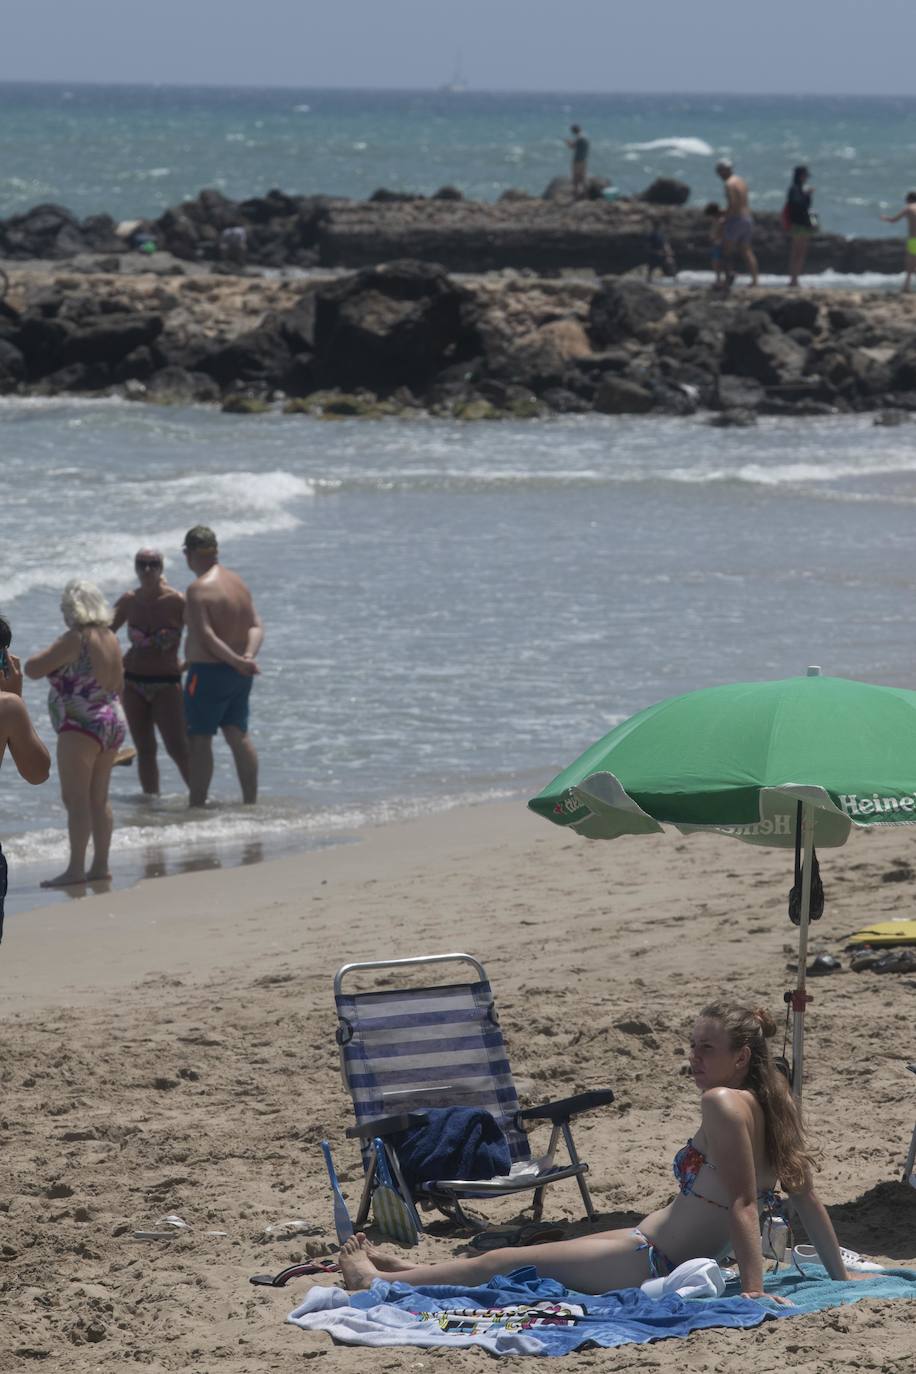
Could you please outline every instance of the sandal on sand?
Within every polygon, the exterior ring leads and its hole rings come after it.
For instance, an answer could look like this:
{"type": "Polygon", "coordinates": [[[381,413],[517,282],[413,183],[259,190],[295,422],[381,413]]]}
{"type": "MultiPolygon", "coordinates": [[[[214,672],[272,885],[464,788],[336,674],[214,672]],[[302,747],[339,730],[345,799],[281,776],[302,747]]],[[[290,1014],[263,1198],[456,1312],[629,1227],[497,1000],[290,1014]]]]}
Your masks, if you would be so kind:
{"type": "Polygon", "coordinates": [[[311,1260],[290,1266],[276,1275],[262,1274],[251,1276],[249,1280],[250,1284],[277,1287],[282,1287],[293,1278],[301,1276],[317,1274],[330,1274],[339,1272],[339,1266],[336,1260],[328,1258],[311,1260]]]}
{"type": "Polygon", "coordinates": [[[505,1247],[513,1248],[524,1245],[534,1245],[564,1239],[565,1229],[562,1225],[531,1222],[520,1226],[489,1229],[472,1237],[468,1243],[471,1249],[482,1252],[505,1247]]]}
{"type": "MultiPolygon", "coordinates": [[[[872,1272],[879,1273],[884,1272],[884,1266],[864,1258],[857,1252],[841,1247],[840,1252],[844,1265],[849,1272],[872,1272]]],[[[822,1264],[821,1259],[815,1247],[809,1244],[801,1244],[794,1247],[792,1253],[793,1263],[804,1275],[803,1262],[822,1264]]]]}

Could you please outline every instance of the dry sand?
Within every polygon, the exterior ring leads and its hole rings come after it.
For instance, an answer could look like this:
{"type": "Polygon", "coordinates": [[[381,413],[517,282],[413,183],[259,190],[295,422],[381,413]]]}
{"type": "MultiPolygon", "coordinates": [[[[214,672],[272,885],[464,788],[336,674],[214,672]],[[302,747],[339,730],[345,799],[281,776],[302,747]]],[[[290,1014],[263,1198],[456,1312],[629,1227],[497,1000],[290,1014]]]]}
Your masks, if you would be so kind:
{"type": "MultiPolygon", "coordinates": [[[[614,1107],[581,1119],[578,1135],[604,1224],[628,1224],[672,1194],[669,1158],[697,1123],[696,1093],[683,1068],[692,1013],[710,996],[725,993],[780,1008],[794,934],[785,916],[791,854],[750,849],[728,839],[660,837],[591,844],[551,829],[515,805],[478,807],[366,833],[361,842],[253,867],[154,880],[134,889],[11,918],[0,957],[3,982],[0,1225],[0,1371],[64,1366],[73,1374],[133,1368],[249,1374],[298,1369],[303,1358],[322,1358],[328,1374],[350,1374],[367,1366],[422,1371],[438,1353],[404,1349],[369,1355],[283,1324],[308,1281],[280,1290],[252,1289],[247,1277],[331,1248],[330,1203],[318,1140],[329,1136],[352,1204],[359,1184],[355,1153],[343,1136],[351,1114],[337,1074],[331,978],[344,960],[466,949],[488,964],[523,1096],[530,1102],[607,1084],[618,1094],[614,1107]],[[131,1236],[169,1212],[185,1218],[191,1229],[171,1241],[142,1243],[131,1236]],[[263,1238],[268,1224],[302,1218],[312,1231],[285,1243],[263,1238]]],[[[814,1136],[824,1151],[818,1186],[844,1244],[898,1263],[916,1263],[916,1191],[898,1182],[916,1110],[916,1082],[904,1067],[916,1054],[913,1011],[916,976],[841,972],[812,985],[805,1099],[814,1136]]],[[[709,1331],[684,1340],[570,1356],[565,1366],[699,1371],[913,1371],[916,1340],[910,1303],[863,1303],[746,1332],[709,1331]]],[[[877,916],[913,913],[912,883],[880,881],[912,843],[899,835],[855,836],[846,849],[823,855],[828,909],[812,947],[840,953],[846,933],[877,916]]],[[[578,1190],[565,1182],[548,1193],[547,1218],[579,1218],[578,1190]]],[[[424,1259],[460,1252],[460,1241],[439,1233],[420,1241],[424,1259]]],[[[481,1362],[481,1352],[451,1352],[450,1362],[481,1362]]],[[[505,1200],[491,1214],[508,1220],[517,1206],[505,1200]]]]}

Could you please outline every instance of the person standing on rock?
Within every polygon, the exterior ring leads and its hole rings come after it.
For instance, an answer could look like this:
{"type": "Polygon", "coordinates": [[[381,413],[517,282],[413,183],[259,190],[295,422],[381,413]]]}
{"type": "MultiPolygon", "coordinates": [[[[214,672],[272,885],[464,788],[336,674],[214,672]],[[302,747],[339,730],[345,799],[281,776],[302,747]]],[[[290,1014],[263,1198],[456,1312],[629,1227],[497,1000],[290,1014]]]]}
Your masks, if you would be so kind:
{"type": "Polygon", "coordinates": [[[894,223],[906,217],[907,221],[907,237],[905,243],[904,273],[903,293],[909,292],[911,278],[916,268],[916,191],[912,191],[907,194],[905,206],[895,215],[891,216],[881,215],[882,222],[894,223]]]}
{"type": "Polygon", "coordinates": [[[571,173],[573,197],[577,199],[584,197],[587,191],[587,166],[589,151],[589,141],[578,124],[573,124],[570,128],[571,138],[566,139],[566,144],[572,153],[571,173]]]}
{"type": "Polygon", "coordinates": [[[187,639],[186,644],[187,674],[184,698],[190,749],[189,770],[189,803],[192,808],[205,805],[213,770],[212,739],[220,729],[232,753],[245,804],[257,801],[258,757],[248,735],[249,699],[253,678],[260,671],[255,660],[263,639],[263,627],[245,582],[235,573],[219,564],[217,538],[212,529],[198,524],[186,533],[183,551],[196,580],[187,588],[186,607],[187,639]]]}
{"type": "Polygon", "coordinates": [[[726,199],[723,229],[723,247],[726,284],[730,287],[735,275],[735,256],[740,255],[751,277],[751,285],[756,286],[758,282],[758,264],[752,248],[753,220],[750,212],[748,188],[745,180],[736,174],[730,161],[723,159],[716,163],[716,172],[725,185],[726,199]]]}
{"type": "Polygon", "coordinates": [[[818,225],[811,208],[814,187],[807,185],[809,174],[807,166],[800,165],[794,168],[792,182],[788,190],[783,213],[785,226],[790,238],[789,263],[789,286],[799,287],[799,278],[804,266],[810,240],[818,225]]]}

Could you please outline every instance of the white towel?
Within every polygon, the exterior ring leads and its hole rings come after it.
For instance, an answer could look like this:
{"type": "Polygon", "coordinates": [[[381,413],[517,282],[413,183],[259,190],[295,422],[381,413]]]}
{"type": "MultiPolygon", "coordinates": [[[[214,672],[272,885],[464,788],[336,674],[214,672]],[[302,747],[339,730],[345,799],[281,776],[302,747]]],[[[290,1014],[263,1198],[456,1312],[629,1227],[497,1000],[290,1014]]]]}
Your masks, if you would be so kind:
{"type": "Polygon", "coordinates": [[[696,1258],[684,1262],[666,1276],[644,1282],[641,1286],[641,1291],[651,1298],[658,1299],[674,1294],[682,1298],[704,1298],[721,1297],[725,1289],[725,1279],[719,1266],[715,1260],[706,1258],[696,1258]]]}
{"type": "Polygon", "coordinates": [[[436,1321],[424,1321],[421,1317],[382,1302],[368,1308],[351,1306],[349,1294],[339,1288],[315,1285],[308,1292],[304,1300],[288,1317],[288,1321],[304,1329],[325,1331],[336,1340],[346,1343],[373,1346],[415,1345],[419,1346],[480,1347],[495,1355],[544,1353],[545,1344],[537,1338],[519,1333],[502,1332],[494,1336],[443,1332],[436,1321]]]}

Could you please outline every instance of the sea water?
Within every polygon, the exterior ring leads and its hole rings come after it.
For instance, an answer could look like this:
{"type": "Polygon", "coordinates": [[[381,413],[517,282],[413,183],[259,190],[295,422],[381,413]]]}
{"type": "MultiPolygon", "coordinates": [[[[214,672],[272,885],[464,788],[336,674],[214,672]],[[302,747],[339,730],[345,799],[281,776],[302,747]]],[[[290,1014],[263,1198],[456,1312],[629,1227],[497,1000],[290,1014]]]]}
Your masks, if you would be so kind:
{"type": "MultiPolygon", "coordinates": [[[[124,400],[0,400],[0,450],[3,454],[3,524],[0,533],[0,608],[13,622],[13,649],[25,658],[60,633],[59,592],[71,575],[93,577],[112,598],[133,584],[132,559],[141,544],[163,549],[169,581],[182,589],[190,579],[179,549],[186,528],[202,521],[217,529],[224,560],[250,583],[267,630],[252,699],[252,735],[261,757],[261,800],[242,808],[228,752],[219,740],[211,810],[190,814],[174,766],[162,756],[163,797],[143,800],[134,769],[116,769],[111,787],[116,826],[112,862],[116,880],[216,863],[232,864],[352,836],[365,824],[493,798],[525,799],[623,717],[667,695],[723,681],[793,675],[818,662],[825,672],[912,686],[915,569],[912,554],[916,456],[907,428],[876,428],[869,417],[763,421],[751,430],[716,430],[699,419],[582,417],[470,425],[429,419],[325,422],[304,416],[236,417],[206,408],[157,408],[124,400]]],[[[56,781],[28,788],[6,759],[0,780],[0,837],[10,858],[12,910],[43,900],[36,883],[65,862],[66,840],[56,781]]],[[[46,713],[46,684],[26,682],[25,698],[45,740],[53,740],[46,713]]]]}
{"type": "Polygon", "coordinates": [[[657,176],[676,176],[691,185],[694,204],[722,196],[713,165],[718,157],[730,157],[748,180],[756,209],[779,211],[795,163],[810,166],[822,227],[840,234],[877,235],[899,232],[879,221],[881,211],[899,208],[912,185],[916,138],[916,97],[777,97],[373,91],[0,84],[3,145],[0,160],[0,218],[40,202],[64,203],[80,216],[106,211],[118,218],[152,216],[209,186],[240,200],[278,186],[288,192],[366,197],[379,186],[428,194],[449,183],[471,198],[493,200],[511,186],[539,195],[552,177],[569,172],[564,141],[571,121],[582,123],[591,140],[590,169],[628,193],[639,192],[657,176]]]}

